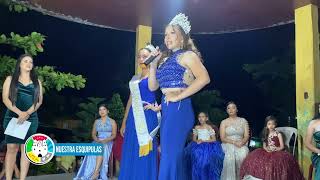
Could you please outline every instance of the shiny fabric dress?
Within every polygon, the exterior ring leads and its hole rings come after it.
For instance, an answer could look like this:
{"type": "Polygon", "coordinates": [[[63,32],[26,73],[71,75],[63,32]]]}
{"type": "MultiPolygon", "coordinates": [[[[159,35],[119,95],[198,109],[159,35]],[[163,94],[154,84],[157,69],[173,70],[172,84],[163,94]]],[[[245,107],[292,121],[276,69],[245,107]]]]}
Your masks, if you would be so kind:
{"type": "MultiPolygon", "coordinates": [[[[241,177],[247,177],[244,179],[249,179],[253,177],[265,180],[302,180],[304,179],[299,167],[299,165],[294,157],[289,153],[285,151],[280,151],[268,152],[262,148],[253,151],[249,154],[243,162],[241,169],[241,177]]],[[[268,136],[267,146],[269,146],[271,150],[275,148],[281,146],[278,138],[278,131],[268,136]]]]}
{"type": "MultiPolygon", "coordinates": [[[[74,180],[91,180],[92,175],[93,176],[96,164],[96,160],[97,156],[86,156],[84,159],[74,180]]],[[[108,165],[109,159],[112,149],[113,142],[111,141],[105,144],[104,143],[103,160],[100,169],[100,171],[98,179],[104,180],[108,180],[107,174],[108,172],[108,165]]],[[[108,117],[105,123],[103,123],[101,119],[98,120],[96,124],[96,130],[98,133],[97,138],[100,140],[106,139],[112,135],[112,126],[111,122],[109,118],[108,117]]]]}
{"type": "MultiPolygon", "coordinates": [[[[17,94],[16,107],[22,111],[27,111],[33,104],[33,103],[35,88],[33,83],[26,85],[26,86],[19,82],[18,85],[17,90],[17,94]]],[[[35,112],[30,115],[30,117],[26,120],[32,123],[28,131],[26,136],[23,140],[18,138],[7,135],[5,135],[5,141],[8,145],[8,143],[19,144],[24,144],[27,138],[29,138],[29,137],[37,132],[38,124],[38,117],[37,112],[35,112]]],[[[17,118],[19,116],[13,112],[9,110],[7,110],[5,114],[3,125],[3,126],[5,130],[7,126],[10,121],[13,117],[17,118]]]]}
{"type": "MultiPolygon", "coordinates": [[[[240,180],[240,168],[243,161],[246,157],[249,151],[248,147],[245,145],[240,148],[232,144],[226,143],[222,143],[222,147],[224,151],[225,155],[223,168],[221,176],[221,180],[240,180]]],[[[239,118],[239,116],[236,122],[237,123],[230,124],[230,125],[226,127],[225,131],[226,135],[226,138],[237,141],[243,139],[245,131],[245,127],[247,126],[247,121],[243,118],[239,118]]]]}
{"type": "Polygon", "coordinates": [[[113,147],[112,148],[112,152],[115,160],[119,161],[120,163],[122,151],[123,139],[123,138],[119,132],[118,132],[116,137],[114,141],[113,147]]]}
{"type": "MultiPolygon", "coordinates": [[[[320,179],[320,156],[314,153],[313,153],[311,157],[312,162],[315,169],[316,169],[315,172],[315,178],[313,179],[317,180],[320,179]]],[[[320,126],[316,128],[316,130],[313,135],[314,140],[316,144],[316,147],[319,148],[320,148],[320,126]]]]}
{"type": "MultiPolygon", "coordinates": [[[[191,174],[192,180],[220,180],[221,172],[223,167],[224,153],[221,146],[221,143],[217,141],[213,142],[204,142],[199,144],[193,141],[185,148],[185,154],[187,161],[187,170],[191,170],[191,174]]],[[[204,129],[194,129],[194,134],[197,134],[198,139],[203,140],[209,140],[211,136],[216,134],[212,130],[204,129]]]]}
{"type": "MultiPolygon", "coordinates": [[[[194,114],[191,102],[191,98],[186,98],[180,101],[167,104],[165,100],[165,93],[162,98],[162,118],[160,130],[160,140],[161,152],[159,174],[158,180],[186,180],[186,165],[184,157],[184,149],[187,137],[194,124],[194,114]]],[[[156,76],[161,89],[168,88],[187,88],[189,83],[190,77],[192,78],[192,74],[190,71],[179,64],[179,56],[186,51],[182,50],[178,50],[165,60],[158,68],[156,76]]]]}
{"type": "MultiPolygon", "coordinates": [[[[133,112],[131,107],[129,111],[125,129],[124,140],[122,148],[122,154],[120,166],[120,173],[119,180],[156,180],[158,175],[157,156],[157,141],[155,137],[153,140],[153,148],[151,152],[146,156],[139,157],[139,147],[134,118],[133,112]]],[[[146,78],[140,81],[139,85],[141,100],[152,104],[156,101],[154,92],[151,92],[148,87],[148,79],[146,78]]],[[[144,111],[149,134],[158,124],[157,113],[152,110],[146,110],[144,111]]]]}

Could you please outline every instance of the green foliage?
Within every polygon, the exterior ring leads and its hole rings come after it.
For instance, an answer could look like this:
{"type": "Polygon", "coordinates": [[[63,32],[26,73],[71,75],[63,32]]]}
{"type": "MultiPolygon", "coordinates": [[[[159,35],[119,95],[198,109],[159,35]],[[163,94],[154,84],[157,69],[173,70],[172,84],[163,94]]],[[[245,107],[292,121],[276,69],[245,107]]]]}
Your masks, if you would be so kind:
{"type": "Polygon", "coordinates": [[[208,113],[210,121],[214,124],[218,126],[223,119],[227,116],[225,110],[224,112],[224,107],[225,101],[221,96],[219,91],[215,90],[212,90],[208,91],[203,91],[197,94],[192,97],[193,106],[196,114],[202,111],[208,113]]]}
{"type": "MultiPolygon", "coordinates": [[[[16,63],[16,59],[12,58],[8,56],[1,56],[0,54],[0,82],[1,86],[3,83],[3,81],[7,75],[12,74],[13,71],[15,67],[16,63]]],[[[0,89],[2,89],[2,86],[1,87],[0,85],[0,89]]]]}
{"type": "Polygon", "coordinates": [[[118,128],[121,127],[122,120],[124,116],[124,110],[125,112],[124,106],[121,99],[120,95],[117,92],[115,95],[114,93],[110,101],[107,103],[109,111],[109,116],[114,119],[117,123],[118,128]]]}
{"type": "MultiPolygon", "coordinates": [[[[85,138],[87,140],[91,139],[91,134],[92,126],[95,120],[99,117],[98,112],[98,106],[106,100],[105,98],[100,98],[91,97],[87,98],[86,102],[80,103],[78,106],[80,110],[76,113],[76,115],[81,121],[81,125],[78,129],[74,130],[74,134],[77,136],[85,138]]],[[[109,116],[117,122],[118,128],[121,125],[124,114],[124,107],[120,96],[117,92],[116,94],[113,94],[112,98],[109,100],[107,104],[109,112],[109,116]]]]}
{"type": "Polygon", "coordinates": [[[23,3],[15,2],[11,0],[0,0],[0,4],[7,6],[8,6],[10,11],[13,12],[21,13],[23,12],[27,12],[28,10],[27,5],[26,7],[23,3]]]}
{"type": "Polygon", "coordinates": [[[254,81],[256,81],[258,87],[263,94],[267,103],[268,108],[271,109],[272,113],[277,116],[280,121],[282,125],[286,125],[288,116],[292,116],[295,117],[295,69],[294,46],[290,46],[290,47],[283,55],[269,59],[260,64],[245,64],[242,68],[246,71],[251,75],[254,81]]]}
{"type": "Polygon", "coordinates": [[[68,87],[73,88],[78,90],[85,87],[85,84],[86,80],[81,76],[83,75],[74,75],[70,73],[64,73],[56,71],[55,71],[54,67],[46,66],[42,66],[44,67],[39,67],[36,69],[40,78],[42,81],[45,88],[45,90],[53,89],[54,88],[58,91],[62,90],[64,88],[68,87]]]}
{"type": "Polygon", "coordinates": [[[98,106],[101,102],[105,101],[105,98],[100,98],[88,97],[85,103],[80,103],[78,106],[80,110],[80,111],[76,113],[76,115],[82,122],[82,124],[80,128],[74,131],[74,134],[78,136],[82,137],[86,139],[90,139],[90,133],[94,122],[98,116],[97,111],[98,113],[98,106]]]}
{"type": "Polygon", "coordinates": [[[8,44],[17,48],[19,48],[24,49],[25,53],[28,53],[34,56],[38,54],[39,52],[43,52],[44,50],[42,46],[45,39],[45,36],[41,34],[36,32],[32,32],[31,34],[26,36],[22,36],[13,32],[11,32],[9,37],[3,34],[1,34],[0,39],[0,44],[8,44]]]}
{"type": "Polygon", "coordinates": [[[37,172],[38,175],[42,175],[55,174],[56,172],[56,164],[52,161],[50,162],[47,163],[47,164],[39,166],[36,166],[37,172]]]}
{"type": "Polygon", "coordinates": [[[28,8],[27,7],[20,4],[15,3],[11,3],[9,6],[9,10],[12,11],[19,13],[26,12],[28,11],[28,8]]]}
{"type": "MultiPolygon", "coordinates": [[[[36,70],[43,84],[44,90],[56,89],[58,92],[64,88],[73,88],[78,90],[85,87],[86,80],[80,75],[74,75],[70,73],[65,73],[57,71],[53,67],[49,66],[45,66],[41,67],[37,67],[36,70]]],[[[41,34],[33,31],[30,35],[24,36],[19,35],[12,32],[8,38],[5,34],[0,35],[0,45],[5,44],[10,45],[16,48],[22,48],[25,52],[35,56],[39,53],[43,52],[44,50],[42,46],[45,39],[45,36],[41,34]]],[[[0,84],[3,84],[5,77],[11,74],[14,70],[16,62],[16,59],[8,56],[0,56],[0,84]]]]}

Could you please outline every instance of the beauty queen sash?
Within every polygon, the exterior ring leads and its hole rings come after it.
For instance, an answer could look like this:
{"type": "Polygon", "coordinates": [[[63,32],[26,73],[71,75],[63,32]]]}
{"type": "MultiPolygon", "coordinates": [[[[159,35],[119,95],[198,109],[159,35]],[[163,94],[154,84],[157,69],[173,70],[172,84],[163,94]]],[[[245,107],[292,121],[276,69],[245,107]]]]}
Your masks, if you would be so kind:
{"type": "MultiPolygon", "coordinates": [[[[141,98],[139,86],[140,78],[140,76],[138,75],[133,76],[133,77],[129,83],[130,90],[132,98],[132,107],[137,136],[138,141],[139,145],[139,157],[145,156],[149,154],[150,150],[151,152],[153,147],[152,142],[153,137],[149,134],[146,119],[144,112],[143,102],[141,98]]],[[[154,136],[158,130],[160,125],[159,125],[151,132],[154,136]]]]}

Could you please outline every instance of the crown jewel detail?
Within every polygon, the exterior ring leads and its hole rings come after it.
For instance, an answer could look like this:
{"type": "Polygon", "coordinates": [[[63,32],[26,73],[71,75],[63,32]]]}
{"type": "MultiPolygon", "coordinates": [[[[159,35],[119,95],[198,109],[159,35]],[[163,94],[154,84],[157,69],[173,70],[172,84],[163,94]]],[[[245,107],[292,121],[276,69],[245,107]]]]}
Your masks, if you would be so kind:
{"type": "Polygon", "coordinates": [[[189,33],[191,29],[191,25],[189,21],[187,16],[185,14],[181,13],[178,14],[173,18],[169,24],[170,25],[179,25],[183,30],[187,35],[189,33]]]}

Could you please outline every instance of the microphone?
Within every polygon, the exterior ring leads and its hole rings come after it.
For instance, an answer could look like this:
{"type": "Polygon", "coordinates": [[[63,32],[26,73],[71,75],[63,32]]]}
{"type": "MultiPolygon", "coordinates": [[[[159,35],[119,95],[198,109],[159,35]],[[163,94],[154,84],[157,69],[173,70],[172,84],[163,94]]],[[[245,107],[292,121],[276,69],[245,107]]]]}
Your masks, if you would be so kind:
{"type": "MultiPolygon", "coordinates": [[[[151,55],[150,57],[145,60],[143,64],[148,65],[156,59],[156,58],[160,55],[156,56],[151,55]]],[[[160,52],[162,52],[168,49],[167,48],[165,45],[165,44],[161,44],[159,47],[160,52]]]]}

